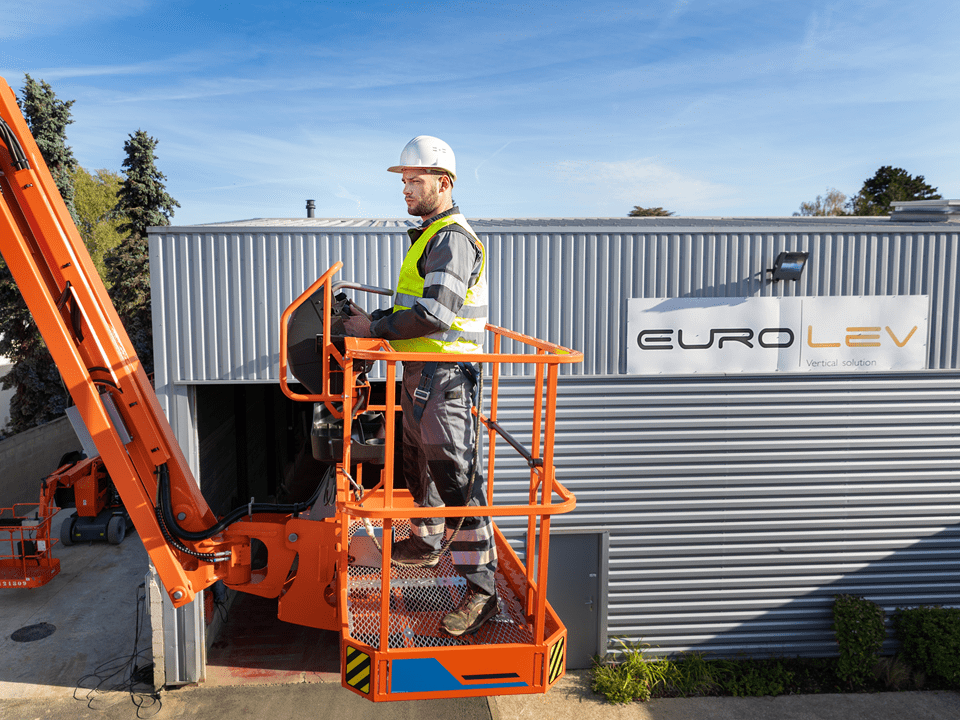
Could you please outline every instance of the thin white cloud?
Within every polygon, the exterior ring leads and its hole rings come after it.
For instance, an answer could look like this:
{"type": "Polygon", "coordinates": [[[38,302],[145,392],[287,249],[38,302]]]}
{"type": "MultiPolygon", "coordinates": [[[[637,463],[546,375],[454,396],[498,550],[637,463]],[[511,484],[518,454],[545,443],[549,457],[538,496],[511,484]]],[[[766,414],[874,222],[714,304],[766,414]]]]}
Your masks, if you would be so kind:
{"type": "Polygon", "coordinates": [[[660,29],[662,30],[674,24],[689,10],[690,0],[676,0],[661,24],[660,29]]]}
{"type": "MultiPolygon", "coordinates": [[[[68,79],[115,76],[152,74],[160,69],[157,62],[145,62],[132,64],[114,65],[95,65],[72,67],[52,67],[32,69],[28,72],[36,78],[49,82],[68,79]]],[[[21,73],[17,70],[1,70],[9,76],[14,76],[21,73]]]]}
{"type": "Polygon", "coordinates": [[[493,153],[482,160],[474,169],[474,177],[479,183],[480,179],[479,174],[479,169],[486,163],[498,155],[515,141],[510,140],[493,153]]]}
{"type": "MultiPolygon", "coordinates": [[[[31,75],[49,82],[82,78],[107,78],[129,76],[158,77],[174,86],[183,84],[181,80],[184,74],[196,74],[200,79],[192,79],[190,85],[202,88],[204,94],[228,94],[236,91],[229,89],[220,93],[214,92],[219,82],[236,83],[244,82],[244,78],[236,75],[236,67],[245,61],[256,61],[263,55],[255,46],[237,49],[200,49],[127,63],[103,64],[51,65],[28,69],[31,75]],[[204,76],[215,72],[215,77],[204,76]],[[221,72],[226,67],[227,73],[221,72]]],[[[130,89],[117,85],[114,90],[117,98],[124,98],[148,96],[145,91],[135,85],[130,89]]],[[[8,77],[19,74],[20,70],[5,69],[8,77]]],[[[164,97],[177,94],[172,91],[163,91],[164,97]]],[[[198,94],[186,91],[182,93],[188,97],[198,94]]],[[[110,100],[108,93],[104,93],[103,100],[110,100]]]]}
{"type": "Polygon", "coordinates": [[[90,23],[101,23],[109,19],[141,14],[150,7],[150,0],[113,0],[109,2],[96,2],[92,0],[31,0],[27,2],[10,0],[0,5],[0,39],[14,38],[21,39],[32,37],[47,37],[55,35],[65,29],[75,32],[83,32],[83,25],[90,23]]]}
{"type": "Polygon", "coordinates": [[[799,49],[796,64],[796,69],[803,69],[815,65],[818,52],[822,51],[822,46],[825,39],[825,34],[829,32],[830,18],[829,8],[825,14],[815,10],[808,17],[805,35],[799,49]]]}
{"type": "Polygon", "coordinates": [[[564,161],[556,164],[558,180],[574,188],[587,189],[597,200],[597,207],[603,210],[606,206],[631,207],[636,204],[645,207],[660,207],[680,213],[695,209],[698,213],[738,203],[740,199],[736,188],[680,173],[648,158],[643,159],[607,162],[601,161],[564,161]]]}
{"type": "Polygon", "coordinates": [[[358,217],[364,217],[362,198],[349,192],[344,186],[340,185],[334,194],[335,197],[355,203],[357,207],[358,217]]]}

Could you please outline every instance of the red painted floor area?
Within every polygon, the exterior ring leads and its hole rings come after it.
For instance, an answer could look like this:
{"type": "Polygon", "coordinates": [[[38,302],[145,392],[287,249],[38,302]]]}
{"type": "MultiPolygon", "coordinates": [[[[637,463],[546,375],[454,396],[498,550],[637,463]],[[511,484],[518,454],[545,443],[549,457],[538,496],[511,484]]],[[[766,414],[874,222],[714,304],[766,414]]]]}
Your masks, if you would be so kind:
{"type": "Polygon", "coordinates": [[[338,633],[285,623],[277,619],[277,600],[240,593],[233,602],[226,623],[208,653],[206,686],[223,686],[251,684],[266,684],[340,682],[338,633]]]}

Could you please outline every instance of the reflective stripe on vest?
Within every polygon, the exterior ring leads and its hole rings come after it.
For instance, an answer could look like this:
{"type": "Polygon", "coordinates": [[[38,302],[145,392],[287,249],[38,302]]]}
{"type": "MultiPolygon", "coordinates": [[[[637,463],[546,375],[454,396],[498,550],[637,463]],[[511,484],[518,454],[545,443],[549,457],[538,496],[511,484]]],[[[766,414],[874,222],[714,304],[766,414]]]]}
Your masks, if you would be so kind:
{"type": "Polygon", "coordinates": [[[412,308],[419,302],[432,316],[451,326],[449,330],[435,332],[423,337],[389,341],[396,351],[405,352],[482,353],[488,310],[488,296],[485,248],[462,214],[457,213],[440,219],[431,224],[409,249],[402,263],[394,303],[394,312],[412,308]],[[478,279],[472,287],[466,288],[463,282],[446,273],[438,272],[428,274],[429,282],[418,273],[417,265],[430,239],[441,229],[455,223],[466,231],[481,250],[481,269],[478,279]],[[422,297],[426,284],[440,284],[465,297],[465,302],[457,315],[434,299],[422,297]]]}

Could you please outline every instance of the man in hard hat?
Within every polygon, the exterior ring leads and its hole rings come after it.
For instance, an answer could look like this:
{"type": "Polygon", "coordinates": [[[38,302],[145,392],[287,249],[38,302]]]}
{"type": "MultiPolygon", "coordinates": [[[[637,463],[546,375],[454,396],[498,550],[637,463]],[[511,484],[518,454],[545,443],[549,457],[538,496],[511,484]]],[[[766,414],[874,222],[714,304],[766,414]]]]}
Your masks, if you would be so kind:
{"type": "MultiPolygon", "coordinates": [[[[480,375],[477,365],[443,361],[443,354],[482,352],[488,306],[485,248],[452,201],[452,189],[456,179],[455,156],[448,143],[431,136],[417,136],[404,147],[398,164],[387,169],[401,175],[408,214],[422,218],[420,227],[408,231],[411,243],[401,267],[393,308],[366,316],[357,312],[346,319],[346,331],[353,336],[386,338],[397,351],[438,353],[437,361],[404,363],[401,405],[403,412],[403,475],[416,503],[422,507],[485,505],[483,482],[473,463],[476,434],[471,410],[473,391],[480,375]]],[[[499,611],[495,577],[497,558],[490,517],[463,518],[413,518],[410,523],[410,537],[393,545],[392,561],[404,565],[432,567],[438,563],[447,535],[454,567],[467,581],[468,591],[459,607],[442,619],[442,628],[454,636],[472,633],[499,611]]]]}

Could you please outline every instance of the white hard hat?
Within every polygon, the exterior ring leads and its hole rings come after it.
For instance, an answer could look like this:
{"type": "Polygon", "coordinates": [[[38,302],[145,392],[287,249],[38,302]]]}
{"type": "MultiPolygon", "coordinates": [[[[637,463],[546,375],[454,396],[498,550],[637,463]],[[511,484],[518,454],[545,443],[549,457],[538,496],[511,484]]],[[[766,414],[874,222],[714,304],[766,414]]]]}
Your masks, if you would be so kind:
{"type": "Polygon", "coordinates": [[[406,168],[417,168],[441,170],[446,172],[450,175],[452,180],[456,181],[456,173],[455,156],[450,146],[444,141],[432,136],[421,135],[408,142],[401,153],[399,164],[388,168],[390,172],[402,173],[406,168]]]}

